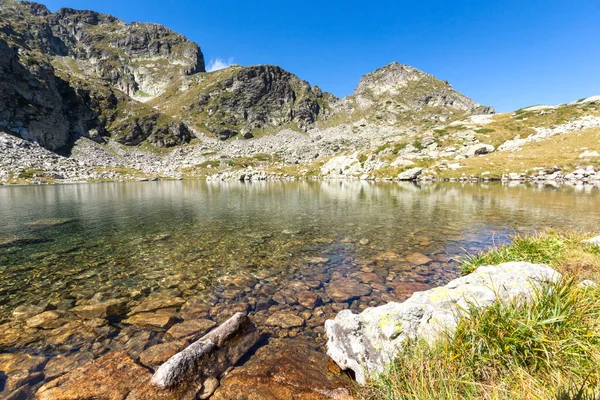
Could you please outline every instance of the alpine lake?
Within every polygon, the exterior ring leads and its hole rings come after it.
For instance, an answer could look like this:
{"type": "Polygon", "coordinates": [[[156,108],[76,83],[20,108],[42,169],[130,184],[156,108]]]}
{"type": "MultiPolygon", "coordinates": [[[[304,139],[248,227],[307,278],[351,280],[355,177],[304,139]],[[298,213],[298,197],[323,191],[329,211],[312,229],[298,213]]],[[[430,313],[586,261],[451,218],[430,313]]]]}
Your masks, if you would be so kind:
{"type": "Polygon", "coordinates": [[[414,292],[441,285],[460,275],[460,258],[508,241],[511,234],[549,228],[596,229],[600,220],[600,189],[591,185],[565,186],[488,183],[417,184],[392,182],[337,181],[230,183],[192,181],[152,182],[0,187],[0,357],[17,353],[44,357],[47,363],[68,358],[70,363],[53,362],[55,371],[45,372],[45,380],[113,350],[124,350],[134,358],[151,345],[187,338],[183,325],[201,334],[239,311],[247,312],[263,336],[278,338],[302,338],[324,346],[324,322],[346,307],[356,312],[392,301],[403,301],[414,292]],[[189,321],[201,321],[190,327],[189,321]]]}

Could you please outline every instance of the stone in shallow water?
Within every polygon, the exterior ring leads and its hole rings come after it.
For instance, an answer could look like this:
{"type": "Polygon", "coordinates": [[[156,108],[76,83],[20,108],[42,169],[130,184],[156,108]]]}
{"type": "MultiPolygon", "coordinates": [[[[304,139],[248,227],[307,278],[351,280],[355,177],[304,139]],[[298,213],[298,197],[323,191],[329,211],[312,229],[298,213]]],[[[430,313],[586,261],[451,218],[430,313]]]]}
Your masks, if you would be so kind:
{"type": "Polygon", "coordinates": [[[406,300],[411,295],[416,292],[427,290],[430,288],[430,285],[418,282],[400,282],[398,283],[392,283],[393,288],[393,293],[396,298],[402,300],[406,300]]]}
{"type": "Polygon", "coordinates": [[[12,317],[17,320],[24,320],[34,316],[40,314],[45,311],[42,307],[34,305],[22,305],[15,308],[12,313],[12,317]]]}
{"type": "Polygon", "coordinates": [[[142,352],[139,357],[142,364],[153,369],[158,367],[174,355],[187,346],[187,342],[183,341],[175,341],[160,344],[150,347],[142,352]]]}
{"type": "Polygon", "coordinates": [[[300,327],[304,325],[304,319],[293,314],[286,312],[277,312],[269,317],[265,322],[266,325],[271,326],[277,326],[282,328],[287,329],[295,327],[300,327]]]}
{"type": "Polygon", "coordinates": [[[298,303],[308,309],[313,309],[317,306],[321,304],[321,298],[317,295],[312,292],[308,291],[304,291],[299,293],[298,293],[297,297],[298,299],[298,303]]]}
{"type": "Polygon", "coordinates": [[[42,386],[36,393],[36,399],[41,400],[101,399],[114,400],[121,400],[126,398],[128,394],[136,388],[147,383],[151,375],[149,371],[138,365],[124,352],[119,351],[109,353],[70,372],[42,386]]]}
{"type": "Polygon", "coordinates": [[[210,399],[219,400],[289,400],[352,399],[350,388],[352,384],[349,378],[342,375],[331,373],[328,369],[329,357],[319,351],[313,343],[303,340],[295,339],[289,340],[272,340],[268,345],[258,349],[249,361],[234,370],[221,380],[221,385],[210,399]]]}
{"type": "Polygon", "coordinates": [[[45,379],[48,380],[56,378],[80,366],[93,360],[92,354],[88,352],[82,352],[69,355],[64,355],[60,354],[50,360],[45,366],[44,371],[45,379]]]}
{"type": "Polygon", "coordinates": [[[256,344],[259,338],[259,334],[254,325],[244,313],[237,313],[222,325],[216,328],[203,337],[172,357],[156,371],[152,379],[152,383],[157,390],[171,390],[175,388],[181,390],[188,386],[196,388],[208,378],[219,376],[230,367],[236,364],[249,349],[256,344]]]}
{"type": "Polygon", "coordinates": [[[40,227],[52,227],[66,224],[75,221],[74,219],[64,218],[49,218],[47,219],[42,219],[35,221],[26,223],[27,226],[40,227]]]}
{"type": "Polygon", "coordinates": [[[40,314],[34,316],[27,319],[26,322],[27,327],[31,328],[48,329],[54,329],[59,327],[65,324],[65,320],[63,319],[64,313],[59,311],[47,311],[40,314]]]}
{"type": "Polygon", "coordinates": [[[331,282],[326,289],[327,295],[333,300],[337,302],[345,302],[362,296],[366,296],[370,294],[371,290],[368,286],[348,278],[340,278],[331,282]]]}
{"type": "Polygon", "coordinates": [[[191,320],[180,323],[173,326],[167,331],[167,334],[176,339],[186,338],[194,340],[202,336],[211,329],[217,325],[214,321],[206,319],[200,319],[198,320],[191,320]]]}
{"type": "Polygon", "coordinates": [[[15,371],[24,371],[33,372],[40,371],[44,366],[48,358],[41,356],[34,356],[22,353],[5,353],[0,355],[0,371],[8,374],[15,371]]]}
{"type": "Polygon", "coordinates": [[[18,246],[28,244],[32,244],[39,243],[43,241],[43,239],[32,236],[25,236],[7,235],[9,236],[4,235],[0,235],[0,248],[18,246]]]}
{"type": "Polygon", "coordinates": [[[388,251],[377,256],[376,259],[376,260],[381,261],[391,261],[400,260],[401,258],[401,256],[397,253],[388,251]]]}
{"type": "Polygon", "coordinates": [[[407,261],[415,265],[424,265],[429,263],[433,261],[432,259],[420,253],[416,252],[406,257],[407,261]]]}
{"type": "Polygon", "coordinates": [[[155,313],[143,313],[139,314],[136,314],[129,318],[123,321],[123,322],[127,324],[134,325],[142,327],[146,327],[167,328],[173,325],[177,322],[176,318],[170,315],[163,315],[155,313]]]}
{"type": "Polygon", "coordinates": [[[161,309],[167,308],[178,307],[182,306],[186,302],[183,298],[177,297],[157,296],[147,298],[132,310],[132,314],[155,311],[161,309]]]}
{"type": "Polygon", "coordinates": [[[127,314],[127,299],[114,299],[102,303],[78,306],[71,310],[82,319],[101,319],[118,317],[127,314]]]}
{"type": "Polygon", "coordinates": [[[392,302],[382,306],[367,309],[358,315],[348,310],[341,311],[334,319],[324,322],[328,339],[327,346],[327,354],[343,369],[353,369],[358,383],[364,384],[368,376],[384,372],[386,366],[393,361],[407,339],[421,339],[432,343],[443,330],[453,330],[456,326],[456,317],[471,304],[477,304],[483,307],[491,304],[498,298],[505,300],[516,298],[530,298],[534,292],[534,285],[545,282],[557,281],[561,274],[544,265],[517,262],[481,267],[471,274],[454,280],[444,286],[413,294],[408,300],[402,303],[392,302]]]}

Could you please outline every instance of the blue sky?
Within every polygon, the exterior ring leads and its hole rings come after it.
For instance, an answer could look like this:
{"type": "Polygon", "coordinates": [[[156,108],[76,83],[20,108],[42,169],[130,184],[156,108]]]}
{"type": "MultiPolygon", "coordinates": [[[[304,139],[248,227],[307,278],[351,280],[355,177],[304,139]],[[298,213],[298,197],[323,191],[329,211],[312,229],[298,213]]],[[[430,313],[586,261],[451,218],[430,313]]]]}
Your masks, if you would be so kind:
{"type": "Polygon", "coordinates": [[[136,21],[161,23],[183,34],[201,46],[207,62],[218,59],[244,65],[261,64],[276,64],[341,97],[351,93],[362,75],[393,61],[411,65],[448,81],[457,89],[482,104],[495,106],[499,111],[508,111],[535,104],[559,104],[600,93],[600,0],[507,0],[469,1],[465,0],[375,1],[368,2],[312,0],[294,1],[266,0],[253,1],[199,0],[160,1],[150,0],[47,0],[42,2],[54,11],[62,7],[89,9],[112,14],[128,22],[136,21]]]}

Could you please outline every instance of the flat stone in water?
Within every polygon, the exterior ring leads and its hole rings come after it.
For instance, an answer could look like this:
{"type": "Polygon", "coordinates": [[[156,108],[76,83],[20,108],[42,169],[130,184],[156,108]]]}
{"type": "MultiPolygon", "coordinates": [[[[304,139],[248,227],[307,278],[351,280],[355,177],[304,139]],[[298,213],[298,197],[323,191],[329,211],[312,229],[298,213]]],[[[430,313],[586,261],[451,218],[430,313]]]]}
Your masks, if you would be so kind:
{"type": "Polygon", "coordinates": [[[42,219],[35,221],[26,223],[27,226],[40,227],[52,227],[66,224],[75,221],[74,219],[68,218],[49,218],[47,219],[42,219]]]}
{"type": "Polygon", "coordinates": [[[39,243],[44,241],[43,239],[32,236],[27,236],[5,235],[0,235],[0,248],[18,246],[22,245],[39,243]]]}
{"type": "Polygon", "coordinates": [[[327,286],[326,293],[331,299],[337,302],[345,302],[360,297],[369,295],[372,291],[370,287],[348,278],[340,278],[333,281],[327,286]]]}
{"type": "Polygon", "coordinates": [[[305,400],[328,399],[347,400],[352,399],[351,392],[352,382],[345,375],[337,375],[328,371],[329,357],[317,349],[315,345],[307,341],[296,339],[292,340],[273,340],[267,345],[258,349],[253,357],[243,365],[235,369],[223,379],[219,388],[211,399],[218,400],[226,400],[237,399],[241,400],[292,399],[305,400]]]}
{"type": "Polygon", "coordinates": [[[433,261],[432,259],[420,253],[416,252],[406,257],[407,261],[415,265],[425,265],[433,261]]]}
{"type": "Polygon", "coordinates": [[[114,299],[102,303],[79,306],[72,309],[73,312],[82,319],[94,319],[101,318],[99,319],[118,317],[127,314],[127,299],[114,299]]]}
{"type": "Polygon", "coordinates": [[[24,320],[34,316],[40,314],[45,311],[42,307],[34,305],[22,305],[15,308],[12,313],[12,317],[16,320],[24,320]]]}
{"type": "Polygon", "coordinates": [[[50,360],[45,366],[44,371],[45,379],[48,380],[54,379],[80,366],[93,360],[92,354],[88,352],[80,352],[70,355],[64,355],[60,354],[50,360]]]}
{"type": "Polygon", "coordinates": [[[266,325],[271,326],[277,326],[282,328],[287,329],[295,327],[300,327],[304,325],[304,319],[288,312],[277,312],[269,317],[265,322],[266,325]]]}
{"type": "Polygon", "coordinates": [[[88,363],[42,386],[36,393],[36,399],[41,400],[95,399],[124,399],[135,389],[146,384],[150,379],[151,375],[149,371],[135,363],[125,352],[118,351],[109,353],[94,361],[88,363]]]}
{"type": "Polygon", "coordinates": [[[142,313],[140,314],[136,314],[129,318],[123,321],[124,323],[136,326],[145,327],[168,328],[176,323],[176,318],[170,315],[163,315],[155,313],[142,313]]]}
{"type": "Polygon", "coordinates": [[[167,332],[168,335],[176,339],[180,339],[185,338],[194,340],[202,336],[206,333],[211,329],[217,325],[214,321],[206,319],[199,319],[197,320],[191,320],[182,322],[171,327],[167,332]]]}
{"type": "Polygon", "coordinates": [[[142,301],[138,306],[133,309],[131,313],[134,314],[154,311],[165,308],[179,307],[183,305],[186,301],[182,298],[178,297],[157,296],[155,297],[149,297],[142,301]]]}
{"type": "Polygon", "coordinates": [[[40,314],[34,316],[27,319],[26,322],[27,327],[33,328],[46,329],[54,329],[64,325],[65,322],[63,318],[64,313],[59,311],[47,311],[40,314]]]}
{"type": "Polygon", "coordinates": [[[150,347],[142,352],[139,357],[142,364],[153,369],[155,369],[177,353],[186,347],[187,343],[186,341],[174,341],[160,344],[150,347]]]}

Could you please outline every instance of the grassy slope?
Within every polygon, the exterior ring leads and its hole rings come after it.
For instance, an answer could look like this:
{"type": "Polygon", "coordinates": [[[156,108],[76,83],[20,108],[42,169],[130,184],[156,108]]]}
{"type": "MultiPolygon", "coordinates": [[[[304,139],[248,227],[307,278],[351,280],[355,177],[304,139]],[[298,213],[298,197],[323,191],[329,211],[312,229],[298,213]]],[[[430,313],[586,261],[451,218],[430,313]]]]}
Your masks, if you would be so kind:
{"type": "Polygon", "coordinates": [[[600,392],[600,287],[581,287],[576,284],[582,278],[600,279],[600,247],[584,244],[580,241],[595,234],[548,231],[532,236],[516,236],[514,243],[466,259],[463,265],[465,273],[480,265],[514,261],[546,262],[566,275],[558,284],[539,287],[533,300],[526,303],[497,303],[484,310],[472,308],[470,317],[462,317],[455,333],[431,346],[420,343],[410,343],[389,371],[360,392],[361,396],[370,399],[521,399],[598,399],[600,392]]]}

